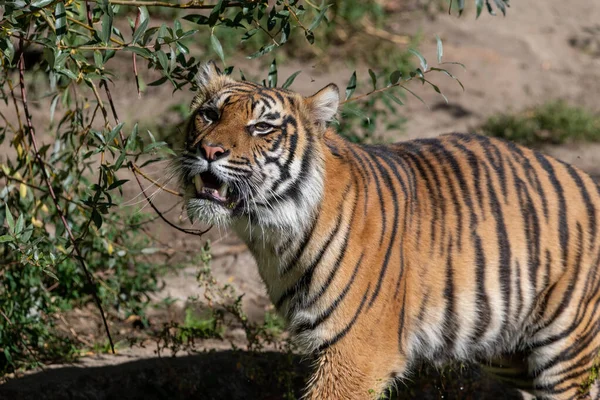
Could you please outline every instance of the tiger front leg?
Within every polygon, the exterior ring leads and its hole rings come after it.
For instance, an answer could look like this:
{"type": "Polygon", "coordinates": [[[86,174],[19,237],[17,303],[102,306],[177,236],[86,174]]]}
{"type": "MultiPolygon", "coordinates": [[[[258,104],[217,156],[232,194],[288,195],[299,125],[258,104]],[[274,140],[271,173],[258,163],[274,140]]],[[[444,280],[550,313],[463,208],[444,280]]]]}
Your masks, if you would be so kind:
{"type": "Polygon", "coordinates": [[[303,398],[305,400],[321,400],[325,399],[348,400],[354,400],[379,399],[384,391],[400,373],[393,370],[383,362],[378,362],[377,357],[364,357],[369,353],[339,346],[332,346],[321,353],[318,357],[315,370],[308,383],[307,392],[303,398]],[[356,354],[360,352],[360,358],[356,354]]]}

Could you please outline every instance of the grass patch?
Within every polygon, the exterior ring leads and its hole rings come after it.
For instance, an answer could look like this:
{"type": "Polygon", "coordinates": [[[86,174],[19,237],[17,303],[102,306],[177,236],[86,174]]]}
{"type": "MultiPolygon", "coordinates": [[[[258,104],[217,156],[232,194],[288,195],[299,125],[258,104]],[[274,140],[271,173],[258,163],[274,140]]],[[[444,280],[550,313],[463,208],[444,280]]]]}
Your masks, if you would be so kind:
{"type": "Polygon", "coordinates": [[[502,138],[529,146],[539,146],[543,144],[561,144],[573,142],[600,142],[600,116],[580,107],[568,105],[565,101],[560,100],[547,103],[516,114],[502,114],[489,118],[483,125],[480,130],[483,134],[502,138]]]}

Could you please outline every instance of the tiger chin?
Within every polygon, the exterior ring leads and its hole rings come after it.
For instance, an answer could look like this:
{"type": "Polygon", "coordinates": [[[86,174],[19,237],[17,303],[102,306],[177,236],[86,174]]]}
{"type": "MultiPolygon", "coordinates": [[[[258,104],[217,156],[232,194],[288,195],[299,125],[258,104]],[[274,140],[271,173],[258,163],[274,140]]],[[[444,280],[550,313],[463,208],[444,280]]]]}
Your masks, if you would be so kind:
{"type": "Polygon", "coordinates": [[[476,135],[455,134],[388,145],[358,145],[342,139],[329,124],[337,113],[339,98],[337,86],[330,84],[309,98],[287,90],[232,80],[209,62],[199,73],[198,88],[185,134],[185,146],[176,159],[191,218],[232,228],[246,243],[254,256],[270,297],[302,350],[317,355],[316,368],[305,393],[307,399],[365,399],[380,395],[396,379],[407,377],[416,361],[474,360],[507,382],[544,399],[589,398],[596,385],[588,385],[600,346],[600,242],[598,234],[600,191],[590,177],[574,167],[512,143],[476,135]]]}

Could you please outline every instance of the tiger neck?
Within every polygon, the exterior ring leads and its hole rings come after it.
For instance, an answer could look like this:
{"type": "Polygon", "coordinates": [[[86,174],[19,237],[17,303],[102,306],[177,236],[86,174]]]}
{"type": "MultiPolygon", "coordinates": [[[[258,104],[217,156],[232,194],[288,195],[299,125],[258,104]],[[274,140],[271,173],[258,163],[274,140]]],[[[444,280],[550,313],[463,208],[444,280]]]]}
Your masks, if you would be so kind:
{"type": "Polygon", "coordinates": [[[339,223],[340,209],[354,190],[351,174],[345,149],[349,144],[332,131],[327,131],[320,152],[320,163],[312,168],[308,180],[300,192],[301,198],[292,204],[281,203],[276,206],[273,213],[283,213],[288,215],[289,225],[278,225],[260,224],[260,221],[244,220],[234,225],[234,230],[246,243],[256,259],[261,277],[265,281],[270,297],[274,303],[281,298],[283,290],[296,282],[306,271],[312,258],[313,248],[318,247],[335,228],[339,223]],[[316,197],[314,188],[319,188],[316,197]]]}

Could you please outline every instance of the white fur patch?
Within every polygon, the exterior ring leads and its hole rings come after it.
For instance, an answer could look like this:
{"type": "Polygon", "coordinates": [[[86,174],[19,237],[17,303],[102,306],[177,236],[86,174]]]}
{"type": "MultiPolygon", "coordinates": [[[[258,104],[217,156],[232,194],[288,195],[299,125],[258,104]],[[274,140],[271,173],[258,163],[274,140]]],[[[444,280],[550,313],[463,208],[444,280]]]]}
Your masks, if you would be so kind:
{"type": "Polygon", "coordinates": [[[315,94],[311,97],[312,103],[312,114],[316,120],[322,123],[325,123],[333,120],[338,110],[339,104],[339,91],[336,85],[330,84],[315,94]]]}

